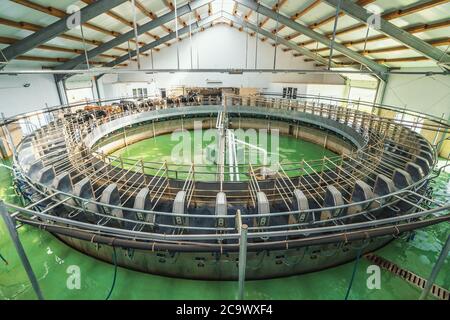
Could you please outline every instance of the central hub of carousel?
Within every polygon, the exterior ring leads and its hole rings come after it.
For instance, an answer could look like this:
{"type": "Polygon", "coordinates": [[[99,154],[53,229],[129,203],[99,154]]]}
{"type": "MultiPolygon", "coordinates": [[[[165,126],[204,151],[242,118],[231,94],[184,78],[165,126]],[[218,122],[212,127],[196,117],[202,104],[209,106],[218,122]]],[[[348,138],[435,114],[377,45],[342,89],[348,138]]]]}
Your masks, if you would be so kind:
{"type": "MultiPolygon", "coordinates": [[[[212,98],[176,100],[146,100],[140,103],[123,101],[111,108],[60,108],[51,112],[51,121],[24,138],[17,148],[14,164],[16,185],[30,204],[16,213],[16,218],[23,222],[49,231],[71,246],[91,256],[129,268],[150,273],[184,278],[229,280],[238,278],[239,250],[246,246],[246,279],[262,279],[311,272],[348,262],[360,254],[380,248],[399,235],[449,219],[448,205],[432,207],[434,203],[430,198],[430,185],[437,156],[434,148],[426,139],[415,131],[415,124],[380,116],[381,105],[373,105],[370,112],[362,112],[357,104],[347,101],[341,105],[310,100],[293,100],[247,96],[226,95],[212,98]],[[134,143],[178,130],[206,129],[215,131],[213,148],[207,151],[211,163],[173,163],[169,161],[152,162],[115,156],[113,152],[134,143]],[[299,155],[297,161],[268,161],[271,152],[237,135],[237,130],[265,130],[316,144],[335,154],[307,161],[299,155]],[[262,160],[245,162],[237,155],[240,149],[262,153],[262,160]]],[[[440,123],[429,120],[422,123],[422,129],[434,130],[440,123]]]]}

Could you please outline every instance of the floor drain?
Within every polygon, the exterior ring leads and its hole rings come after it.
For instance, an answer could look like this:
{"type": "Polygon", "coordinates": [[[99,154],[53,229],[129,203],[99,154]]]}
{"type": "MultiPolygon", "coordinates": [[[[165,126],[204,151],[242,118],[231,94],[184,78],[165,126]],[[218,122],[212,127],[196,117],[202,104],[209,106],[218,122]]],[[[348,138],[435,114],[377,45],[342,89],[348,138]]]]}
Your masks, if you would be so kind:
{"type": "MultiPolygon", "coordinates": [[[[370,253],[365,255],[366,259],[384,269],[400,277],[410,283],[421,289],[423,289],[427,280],[409,271],[404,269],[389,261],[374,254],[370,253]]],[[[442,300],[450,300],[450,292],[447,290],[433,283],[430,293],[435,297],[442,300]]]]}

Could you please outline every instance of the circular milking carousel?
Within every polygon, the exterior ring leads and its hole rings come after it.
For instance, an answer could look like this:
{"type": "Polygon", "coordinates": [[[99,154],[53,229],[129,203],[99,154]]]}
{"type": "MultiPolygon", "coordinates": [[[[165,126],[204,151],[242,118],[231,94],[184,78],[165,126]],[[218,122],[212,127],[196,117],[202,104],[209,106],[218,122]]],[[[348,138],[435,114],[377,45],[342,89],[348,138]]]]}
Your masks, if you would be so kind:
{"type": "Polygon", "coordinates": [[[381,247],[402,234],[450,219],[450,205],[431,200],[431,182],[439,173],[434,169],[437,161],[436,148],[439,133],[448,130],[448,125],[431,116],[381,105],[319,97],[300,97],[294,100],[260,96],[194,96],[184,99],[98,102],[96,106],[69,105],[5,119],[4,127],[10,129],[37,116],[42,122],[38,127],[30,126],[15,148],[13,166],[16,188],[25,201],[22,207],[5,204],[15,220],[49,231],[69,245],[87,254],[124,267],[150,273],[184,278],[228,280],[238,278],[239,252],[246,251],[246,279],[262,279],[311,272],[348,262],[358,255],[381,247]],[[210,154],[214,159],[210,164],[153,162],[114,156],[113,152],[136,142],[180,130],[215,130],[215,146],[210,154]],[[243,162],[237,154],[240,147],[257,148],[235,132],[250,129],[261,129],[313,143],[331,151],[336,155],[310,160],[267,162],[267,151],[263,161],[243,162]],[[427,134],[436,140],[432,144],[416,131],[427,134]]]}

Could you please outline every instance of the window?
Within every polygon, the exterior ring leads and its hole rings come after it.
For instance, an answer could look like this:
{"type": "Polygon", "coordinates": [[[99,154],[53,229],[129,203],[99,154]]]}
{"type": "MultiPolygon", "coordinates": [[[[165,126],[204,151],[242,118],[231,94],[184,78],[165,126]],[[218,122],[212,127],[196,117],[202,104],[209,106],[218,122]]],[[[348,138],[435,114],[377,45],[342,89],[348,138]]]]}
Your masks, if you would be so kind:
{"type": "Polygon", "coordinates": [[[291,87],[284,87],[283,90],[283,98],[294,99],[298,98],[297,97],[297,88],[291,87]]]}
{"type": "Polygon", "coordinates": [[[143,98],[148,96],[148,89],[146,88],[134,88],[133,91],[133,98],[139,99],[137,98],[143,98]]]}

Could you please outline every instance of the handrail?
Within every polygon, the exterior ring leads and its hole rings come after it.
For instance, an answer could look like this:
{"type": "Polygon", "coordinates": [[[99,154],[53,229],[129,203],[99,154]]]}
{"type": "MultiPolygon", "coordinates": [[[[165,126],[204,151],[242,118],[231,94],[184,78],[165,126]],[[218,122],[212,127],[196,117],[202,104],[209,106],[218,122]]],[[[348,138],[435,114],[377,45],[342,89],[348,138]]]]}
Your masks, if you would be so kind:
{"type": "MultiPolygon", "coordinates": [[[[281,231],[266,231],[268,230],[282,228],[289,229],[293,227],[299,228],[306,227],[297,233],[293,232],[288,235],[302,235],[309,234],[304,230],[315,230],[313,233],[349,230],[355,228],[396,222],[421,217],[433,213],[445,211],[449,210],[449,206],[435,201],[434,203],[439,206],[436,210],[423,210],[413,213],[407,213],[394,218],[381,219],[377,219],[368,224],[365,223],[360,225],[353,223],[345,224],[346,219],[362,215],[368,212],[363,212],[350,216],[337,217],[326,221],[317,221],[312,224],[308,223],[298,224],[290,224],[271,227],[252,227],[248,230],[256,230],[254,237],[281,235],[281,231]],[[344,221],[344,224],[337,223],[333,228],[322,226],[331,223],[344,221]]],[[[385,195],[359,202],[347,203],[338,206],[317,208],[308,210],[302,210],[282,212],[275,212],[267,214],[266,216],[279,216],[306,213],[313,214],[325,210],[332,210],[345,209],[354,206],[359,206],[373,202],[383,203],[377,209],[389,207],[400,200],[394,200],[384,204],[382,200],[395,196],[404,199],[412,195],[427,201],[432,201],[414,191],[431,178],[432,171],[427,176],[401,190],[385,195]]],[[[84,204],[82,209],[101,217],[107,217],[113,220],[138,224],[154,226],[155,224],[142,221],[138,221],[111,216],[109,216],[96,212],[89,211],[86,204],[94,204],[98,206],[110,209],[123,209],[123,207],[111,205],[75,196],[71,194],[55,190],[51,187],[36,182],[23,175],[20,179],[24,181],[32,188],[43,196],[56,198],[63,197],[75,199],[84,204]]],[[[350,113],[347,108],[345,114],[338,112],[334,114],[336,117],[334,121],[340,121],[358,131],[367,134],[366,139],[376,138],[369,135],[371,128],[366,121],[364,113],[360,111],[350,113]]],[[[27,209],[9,205],[9,208],[30,215],[41,217],[46,220],[67,224],[68,222],[59,217],[53,221],[54,216],[47,215],[27,209]]],[[[318,108],[312,107],[305,104],[304,110],[311,110],[313,114],[319,113],[322,116],[327,115],[330,119],[333,114],[331,106],[325,109],[323,105],[318,108]]],[[[390,122],[380,122],[381,126],[377,129],[392,136],[400,125],[390,122]]],[[[126,207],[126,211],[145,214],[153,214],[169,216],[181,216],[181,214],[176,214],[169,212],[160,212],[152,210],[140,210],[126,207]]],[[[177,224],[176,229],[199,230],[231,231],[233,228],[214,228],[190,226],[178,226],[177,224]]],[[[234,219],[234,216],[226,215],[211,215],[189,214],[189,217],[207,219],[234,219]]],[[[188,189],[193,191],[195,187],[194,172],[194,168],[192,164],[185,181],[188,185],[188,189]]],[[[375,143],[367,145],[367,148],[380,152],[381,144],[385,142],[385,135],[381,135],[375,143]]],[[[350,155],[337,156],[336,159],[343,159],[346,157],[360,161],[365,154],[361,149],[350,155]]],[[[84,126],[89,130],[101,123],[98,121],[90,121],[84,126]]],[[[258,186],[258,182],[255,177],[250,174],[250,182],[255,191],[258,186]]],[[[284,166],[301,163],[301,168],[306,171],[304,165],[305,161],[300,162],[286,163],[281,164],[284,166]]],[[[184,239],[196,239],[195,235],[176,235],[184,239]],[[183,236],[192,236],[183,238],[183,236]]],[[[255,218],[259,216],[258,214],[244,214],[243,217],[248,218],[255,218]]],[[[120,118],[123,114],[115,114],[108,120],[120,118]]],[[[281,167],[285,175],[290,170],[297,170],[281,167]]],[[[126,173],[132,169],[125,170],[124,165],[128,163],[122,161],[122,169],[126,173]]],[[[105,229],[111,232],[117,232],[117,230],[125,230],[118,228],[111,228],[115,230],[105,229]]],[[[286,103],[282,101],[278,107],[286,106],[291,107],[286,103]]],[[[381,118],[371,114],[372,119],[378,120],[381,118]]],[[[241,104],[243,98],[234,96],[229,99],[241,99],[241,104]]],[[[91,224],[90,228],[96,228],[101,226],[91,224]]],[[[159,225],[166,227],[175,228],[175,226],[169,225],[159,225]]],[[[165,167],[164,175],[171,171],[165,167]]],[[[211,239],[216,239],[219,235],[211,235],[211,239]]],[[[200,174],[195,165],[195,175],[200,174]]],[[[254,170],[250,162],[250,169],[254,174],[254,170]]],[[[142,170],[144,174],[146,168],[144,163],[142,170]]],[[[164,236],[159,239],[166,239],[171,237],[164,236]]],[[[258,100],[258,103],[262,102],[266,103],[268,101],[258,100]]],[[[64,205],[71,206],[66,200],[64,205]]],[[[74,209],[80,210],[80,208],[73,206],[74,209]]],[[[414,143],[411,141],[407,141],[403,143],[414,143]]],[[[316,160],[320,166],[321,160],[316,160]]],[[[148,163],[161,164],[157,162],[150,162],[148,163]]],[[[309,166],[315,162],[308,162],[309,166]]],[[[192,194],[189,194],[189,201],[190,201],[192,194]]],[[[316,171],[312,166],[312,172],[316,171]]],[[[23,168],[19,168],[23,173],[23,168]]],[[[95,230],[101,230],[103,227],[95,230]]],[[[282,192],[286,192],[283,188],[282,192]]],[[[431,144],[428,143],[431,149],[431,144]]]]}
{"type": "MultiPolygon", "coordinates": [[[[378,109],[388,110],[393,111],[399,112],[414,116],[418,116],[436,121],[440,124],[444,124],[450,125],[450,122],[447,120],[446,122],[442,122],[443,119],[431,114],[405,109],[407,108],[400,108],[395,106],[360,100],[349,99],[339,98],[328,96],[312,95],[302,94],[297,96],[297,98],[291,100],[296,100],[309,99],[321,101],[332,101],[344,103],[351,103],[357,105],[361,105],[371,107],[378,109]]],[[[263,96],[282,96],[282,94],[269,92],[265,92],[260,94],[263,96]]]]}
{"type": "MultiPolygon", "coordinates": [[[[138,238],[142,239],[151,240],[177,241],[182,240],[212,240],[217,239],[218,235],[221,239],[238,239],[239,233],[215,234],[165,234],[137,231],[92,224],[51,215],[37,211],[27,209],[11,204],[6,204],[7,208],[32,216],[36,216],[44,220],[62,223],[62,224],[83,227],[87,229],[101,231],[107,231],[128,236],[134,239],[138,238]]],[[[347,231],[367,227],[376,226],[408,220],[426,216],[444,211],[450,211],[450,204],[447,205],[418,212],[411,213],[401,216],[350,224],[329,226],[318,228],[295,229],[278,231],[269,231],[249,232],[249,238],[271,237],[282,236],[308,236],[312,234],[341,231],[347,231]]],[[[231,228],[216,228],[213,230],[234,230],[231,228]]],[[[185,229],[192,229],[194,228],[184,226],[185,229]]],[[[142,224],[145,222],[139,221],[135,223],[142,224]]],[[[197,229],[208,229],[206,228],[201,228],[197,227],[197,229]]]]}

